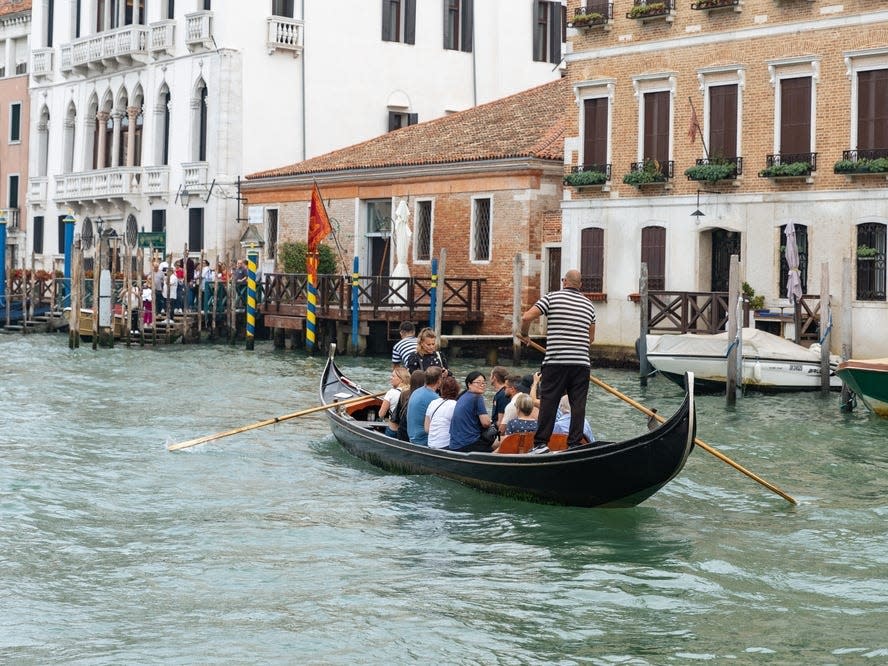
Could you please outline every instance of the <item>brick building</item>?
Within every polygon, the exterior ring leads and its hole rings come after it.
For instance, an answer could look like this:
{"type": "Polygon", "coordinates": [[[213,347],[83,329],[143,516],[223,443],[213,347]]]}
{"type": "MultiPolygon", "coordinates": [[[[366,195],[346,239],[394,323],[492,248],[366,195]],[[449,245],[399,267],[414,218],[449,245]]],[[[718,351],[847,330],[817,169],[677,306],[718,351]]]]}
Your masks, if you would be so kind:
{"type": "MultiPolygon", "coordinates": [[[[742,277],[775,309],[786,306],[785,226],[792,220],[800,243],[802,287],[807,294],[821,294],[821,267],[828,265],[832,310],[849,309],[855,356],[885,356],[888,314],[885,261],[888,218],[888,90],[888,8],[879,0],[814,1],[802,0],[668,0],[664,2],[571,0],[568,4],[567,78],[574,94],[569,107],[564,166],[585,180],[564,189],[562,246],[552,245],[564,265],[580,264],[591,291],[601,292],[597,341],[630,347],[638,334],[638,306],[626,297],[637,291],[641,261],[648,263],[651,289],[726,291],[730,254],[740,254],[742,277]],[[842,302],[844,262],[848,262],[851,302],[842,302]]],[[[838,353],[842,330],[841,315],[834,318],[832,348],[838,353]]]]}
{"type": "MultiPolygon", "coordinates": [[[[359,256],[361,275],[389,275],[395,261],[389,245],[392,215],[402,199],[408,203],[413,236],[408,261],[412,276],[430,275],[431,259],[447,249],[446,276],[484,278],[482,297],[485,318],[475,333],[510,334],[513,327],[513,262],[520,254],[523,266],[522,304],[526,305],[538,296],[541,276],[548,280],[548,269],[540,264],[541,247],[559,235],[563,166],[564,115],[570,100],[570,90],[562,79],[466,111],[391,132],[381,137],[289,166],[249,175],[243,189],[254,219],[276,219],[278,241],[304,241],[307,236],[308,204],[313,183],[318,182],[346,262],[359,256]]],[[[350,264],[341,268],[350,273],[350,264]]]]}

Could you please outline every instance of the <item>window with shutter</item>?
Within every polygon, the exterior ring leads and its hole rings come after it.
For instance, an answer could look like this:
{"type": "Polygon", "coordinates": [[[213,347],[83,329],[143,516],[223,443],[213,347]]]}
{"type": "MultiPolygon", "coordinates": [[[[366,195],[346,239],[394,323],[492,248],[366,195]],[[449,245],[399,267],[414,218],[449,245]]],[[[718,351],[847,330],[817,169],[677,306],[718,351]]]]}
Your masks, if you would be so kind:
{"type": "Polygon", "coordinates": [[[654,226],[642,228],[641,241],[641,262],[646,263],[648,267],[648,287],[652,290],[665,290],[665,282],[666,250],[665,245],[666,231],[664,227],[654,226]]]}
{"type": "Polygon", "coordinates": [[[416,0],[382,0],[382,41],[401,42],[411,44],[415,44],[415,22],[416,0]]]}
{"type": "Polygon", "coordinates": [[[810,153],[811,139],[811,77],[781,78],[780,85],[780,155],[798,155],[810,153]]]}
{"type": "Polygon", "coordinates": [[[875,151],[882,150],[888,150],[888,69],[860,71],[857,76],[858,97],[857,102],[857,150],[875,151]]]}
{"type": "Polygon", "coordinates": [[[606,167],[608,151],[608,109],[609,99],[603,98],[587,99],[583,100],[584,114],[583,143],[583,170],[590,171],[606,171],[606,167]]]}
{"type": "Polygon", "coordinates": [[[643,160],[654,159],[661,165],[661,171],[669,161],[670,91],[647,92],[644,96],[644,127],[643,160]]]}
{"type": "Polygon", "coordinates": [[[43,254],[44,218],[43,216],[35,216],[32,221],[32,249],[34,254],[43,254]]]}
{"type": "Polygon", "coordinates": [[[604,257],[604,247],[603,228],[584,228],[581,233],[580,263],[581,281],[581,292],[603,293],[604,257]]]}
{"type": "Polygon", "coordinates": [[[533,60],[539,62],[561,63],[561,43],[564,30],[564,20],[565,12],[561,3],[544,0],[533,2],[533,60]]]}
{"type": "Polygon", "coordinates": [[[190,208],[188,212],[189,216],[188,245],[189,251],[198,252],[204,249],[204,208],[190,208]]]}
{"type": "Polygon", "coordinates": [[[732,85],[709,86],[709,140],[708,145],[710,158],[714,160],[723,160],[738,157],[737,142],[738,95],[738,85],[732,85]]]}
{"type": "Polygon", "coordinates": [[[457,50],[468,52],[472,51],[472,45],[473,11],[472,0],[444,0],[444,49],[457,50]]]}
{"type": "Polygon", "coordinates": [[[486,197],[473,198],[473,211],[471,223],[470,255],[472,261],[478,262],[491,261],[492,212],[491,207],[491,199],[486,197]]]}

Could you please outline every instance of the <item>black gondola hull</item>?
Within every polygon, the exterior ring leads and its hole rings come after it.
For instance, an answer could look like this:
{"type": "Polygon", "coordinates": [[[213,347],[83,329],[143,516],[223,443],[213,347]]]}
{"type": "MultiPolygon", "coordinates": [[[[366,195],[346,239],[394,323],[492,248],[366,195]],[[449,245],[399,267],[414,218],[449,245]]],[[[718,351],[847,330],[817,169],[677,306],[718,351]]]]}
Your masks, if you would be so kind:
{"type": "MultiPolygon", "coordinates": [[[[348,452],[378,467],[399,473],[437,475],[484,491],[533,501],[587,507],[620,507],[635,506],[650,497],[679,473],[692,449],[695,432],[693,393],[689,391],[675,415],[659,427],[635,438],[619,442],[601,442],[567,451],[539,455],[527,454],[466,453],[433,449],[396,440],[375,429],[371,422],[358,420],[336,407],[327,411],[332,433],[348,452]]],[[[321,384],[321,397],[326,405],[348,396],[356,396],[366,392],[342,376],[331,357],[325,369],[321,384]]]]}

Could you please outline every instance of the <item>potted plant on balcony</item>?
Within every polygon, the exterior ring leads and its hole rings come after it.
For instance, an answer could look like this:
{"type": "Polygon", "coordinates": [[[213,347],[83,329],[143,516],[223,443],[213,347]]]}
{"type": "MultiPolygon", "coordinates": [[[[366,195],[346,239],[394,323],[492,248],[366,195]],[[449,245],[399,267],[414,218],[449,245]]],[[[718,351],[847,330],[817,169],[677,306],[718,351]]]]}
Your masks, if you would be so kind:
{"type": "Polygon", "coordinates": [[[665,2],[650,2],[652,3],[640,4],[634,4],[627,15],[628,18],[638,19],[650,16],[655,16],[665,14],[668,12],[668,8],[665,2]]]}
{"type": "Polygon", "coordinates": [[[834,168],[834,173],[841,174],[857,174],[880,173],[888,173],[888,158],[872,158],[874,159],[863,158],[856,160],[843,159],[835,163],[834,168]]]}
{"type": "Polygon", "coordinates": [[[654,159],[646,159],[641,169],[633,170],[623,176],[623,183],[637,187],[648,184],[657,183],[663,183],[667,181],[666,175],[662,173],[659,162],[654,159]]]}
{"type": "Polygon", "coordinates": [[[755,291],[748,282],[743,281],[741,288],[744,298],[749,304],[749,308],[755,311],[760,311],[764,309],[764,305],[765,299],[763,295],[756,295],[755,291]]]}
{"type": "Polygon", "coordinates": [[[726,7],[731,7],[738,4],[737,0],[698,0],[691,5],[692,10],[705,10],[726,7]]]}
{"type": "Polygon", "coordinates": [[[856,249],[856,253],[858,260],[873,260],[878,253],[877,249],[864,244],[860,244],[856,249]]]}
{"type": "Polygon", "coordinates": [[[588,12],[575,15],[572,22],[572,27],[577,28],[589,27],[603,23],[607,20],[604,15],[598,12],[588,12]]]}
{"type": "Polygon", "coordinates": [[[770,178],[793,177],[800,177],[810,175],[812,168],[811,163],[802,161],[801,162],[781,163],[777,163],[769,166],[759,172],[759,177],[770,178]]]}
{"type": "Polygon", "coordinates": [[[607,182],[607,175],[604,171],[591,170],[586,171],[581,171],[567,174],[564,178],[564,183],[571,186],[579,188],[589,186],[595,186],[602,185],[607,182]]]}
{"type": "Polygon", "coordinates": [[[733,162],[711,162],[704,164],[696,164],[686,169],[684,173],[689,180],[713,182],[735,178],[737,167],[733,162]]]}

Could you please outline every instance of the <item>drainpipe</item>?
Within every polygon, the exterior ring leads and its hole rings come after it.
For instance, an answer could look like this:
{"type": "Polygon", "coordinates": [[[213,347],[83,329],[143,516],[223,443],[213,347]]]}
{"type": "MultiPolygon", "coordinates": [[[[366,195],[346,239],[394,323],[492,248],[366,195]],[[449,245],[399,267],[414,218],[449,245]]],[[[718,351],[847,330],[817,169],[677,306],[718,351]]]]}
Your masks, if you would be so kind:
{"type": "Polygon", "coordinates": [[[306,55],[305,48],[305,31],[306,27],[305,4],[305,0],[301,0],[301,14],[303,22],[303,52],[300,65],[301,73],[302,103],[301,115],[302,155],[302,162],[306,159],[307,152],[306,145],[306,97],[305,62],[306,55]]]}

